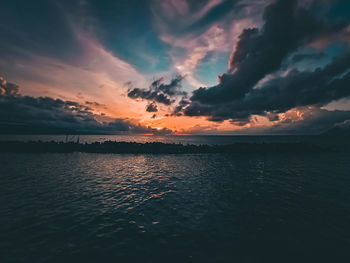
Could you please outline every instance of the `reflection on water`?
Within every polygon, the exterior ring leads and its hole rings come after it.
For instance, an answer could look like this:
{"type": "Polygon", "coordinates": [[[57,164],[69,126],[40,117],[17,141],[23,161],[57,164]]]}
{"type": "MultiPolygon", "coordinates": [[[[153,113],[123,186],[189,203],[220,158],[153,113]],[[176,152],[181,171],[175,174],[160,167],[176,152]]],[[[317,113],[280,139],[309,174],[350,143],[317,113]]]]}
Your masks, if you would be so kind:
{"type": "Polygon", "coordinates": [[[212,155],[208,154],[186,155],[138,155],[76,154],[0,154],[1,175],[0,180],[0,234],[0,262],[233,262],[316,262],[320,261],[341,262],[349,255],[350,237],[350,182],[349,178],[350,158],[347,153],[334,153],[295,155],[212,155]]]}

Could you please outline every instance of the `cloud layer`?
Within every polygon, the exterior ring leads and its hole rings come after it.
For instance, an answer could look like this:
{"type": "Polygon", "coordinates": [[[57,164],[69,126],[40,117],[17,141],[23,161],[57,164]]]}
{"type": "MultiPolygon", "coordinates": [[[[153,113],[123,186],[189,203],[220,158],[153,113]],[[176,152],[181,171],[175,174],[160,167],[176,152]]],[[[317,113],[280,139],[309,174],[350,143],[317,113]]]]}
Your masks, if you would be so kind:
{"type": "Polygon", "coordinates": [[[132,88],[128,89],[128,97],[132,99],[140,99],[150,101],[154,101],[152,105],[155,105],[155,103],[160,103],[166,105],[170,105],[175,102],[177,96],[183,96],[188,94],[181,90],[181,83],[184,77],[179,75],[174,78],[167,84],[164,83],[164,79],[160,78],[152,82],[148,89],[132,88]]]}
{"type": "MultiPolygon", "coordinates": [[[[203,129],[207,132],[245,130],[256,131],[262,127],[268,130],[287,130],[294,125],[295,129],[302,129],[301,122],[312,124],[308,119],[334,115],[334,121],[327,117],[328,122],[334,124],[347,115],[350,99],[348,86],[350,66],[349,61],[350,26],[349,3],[345,0],[206,0],[96,1],[92,0],[50,1],[39,0],[35,2],[8,1],[3,4],[3,18],[0,22],[0,72],[23,88],[21,93],[18,86],[0,79],[0,90],[2,113],[1,119],[2,127],[15,127],[15,122],[29,130],[43,129],[89,132],[155,132],[144,126],[161,127],[170,127],[174,130],[184,132],[203,129]],[[167,81],[168,76],[177,76],[167,81]]],[[[321,129],[327,125],[313,125],[321,129]]]]}
{"type": "MultiPolygon", "coordinates": [[[[255,28],[248,28],[243,30],[228,63],[229,67],[228,72],[220,76],[218,85],[207,88],[200,88],[194,91],[187,105],[180,105],[176,108],[177,112],[182,111],[185,116],[204,116],[213,121],[230,120],[237,125],[247,125],[254,115],[266,116],[272,121],[278,120],[278,114],[285,112],[296,107],[307,106],[315,106],[320,107],[333,101],[350,96],[350,89],[348,85],[350,78],[350,55],[349,50],[344,50],[330,62],[326,65],[313,70],[300,70],[291,64],[287,65],[288,71],[283,72],[284,64],[291,55],[321,39],[331,39],[335,35],[339,36],[347,32],[349,24],[343,21],[319,18],[315,11],[322,7],[316,1],[307,6],[299,5],[301,1],[293,0],[277,0],[266,7],[263,16],[264,23],[261,29],[255,28]]],[[[301,53],[292,57],[291,63],[299,62],[308,59],[321,59],[325,54],[318,52],[307,56],[301,53]]],[[[342,42],[341,37],[332,42],[342,42]]]]}
{"type": "Polygon", "coordinates": [[[159,130],[133,123],[126,119],[111,118],[107,121],[98,121],[98,116],[93,113],[93,109],[89,105],[96,105],[96,102],[89,102],[83,105],[73,101],[66,101],[59,99],[55,99],[48,97],[37,97],[23,96],[19,93],[19,89],[17,85],[5,81],[4,78],[0,78],[0,121],[1,133],[10,133],[8,134],[23,133],[54,134],[109,134],[132,133],[155,133],[160,134],[172,132],[167,129],[159,130]]]}

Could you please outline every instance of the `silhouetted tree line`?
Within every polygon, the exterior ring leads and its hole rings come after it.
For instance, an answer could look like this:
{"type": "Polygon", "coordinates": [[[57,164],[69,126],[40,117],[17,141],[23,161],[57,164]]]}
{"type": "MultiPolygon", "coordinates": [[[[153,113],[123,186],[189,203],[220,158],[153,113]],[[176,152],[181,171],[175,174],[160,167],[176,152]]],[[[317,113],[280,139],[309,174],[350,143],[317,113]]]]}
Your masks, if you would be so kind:
{"type": "Polygon", "coordinates": [[[121,153],[144,154],[176,154],[199,153],[273,153],[294,152],[298,153],[309,152],[315,152],[313,153],[332,151],[329,148],[309,143],[238,143],[226,145],[194,145],[172,144],[156,142],[143,143],[129,142],[119,142],[111,141],[88,143],[64,142],[58,142],[52,141],[48,142],[36,141],[23,142],[17,141],[0,141],[0,152],[24,152],[47,153],[70,153],[75,152],[98,153],[121,153]]]}

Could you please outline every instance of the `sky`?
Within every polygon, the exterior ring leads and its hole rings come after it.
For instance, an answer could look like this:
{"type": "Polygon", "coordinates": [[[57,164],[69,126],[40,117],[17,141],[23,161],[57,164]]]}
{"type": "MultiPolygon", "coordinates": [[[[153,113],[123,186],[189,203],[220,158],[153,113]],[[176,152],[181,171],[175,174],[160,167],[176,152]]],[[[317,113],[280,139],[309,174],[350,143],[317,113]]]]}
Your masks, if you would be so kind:
{"type": "Polygon", "coordinates": [[[156,134],[211,134],[215,135],[242,134],[318,134],[337,126],[345,126],[350,124],[350,2],[346,0],[105,0],[2,0],[1,5],[0,37],[0,133],[57,133],[122,134],[127,133],[156,134]]]}

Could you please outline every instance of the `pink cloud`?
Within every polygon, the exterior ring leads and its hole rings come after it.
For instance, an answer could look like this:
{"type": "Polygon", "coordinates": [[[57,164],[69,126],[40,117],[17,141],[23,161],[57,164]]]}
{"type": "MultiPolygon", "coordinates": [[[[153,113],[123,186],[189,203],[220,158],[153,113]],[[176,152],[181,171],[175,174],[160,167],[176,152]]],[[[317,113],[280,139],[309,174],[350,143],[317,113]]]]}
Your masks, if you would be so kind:
{"type": "Polygon", "coordinates": [[[161,2],[161,6],[164,12],[168,17],[173,18],[179,15],[183,16],[187,14],[189,10],[186,0],[167,0],[161,2]]]}

